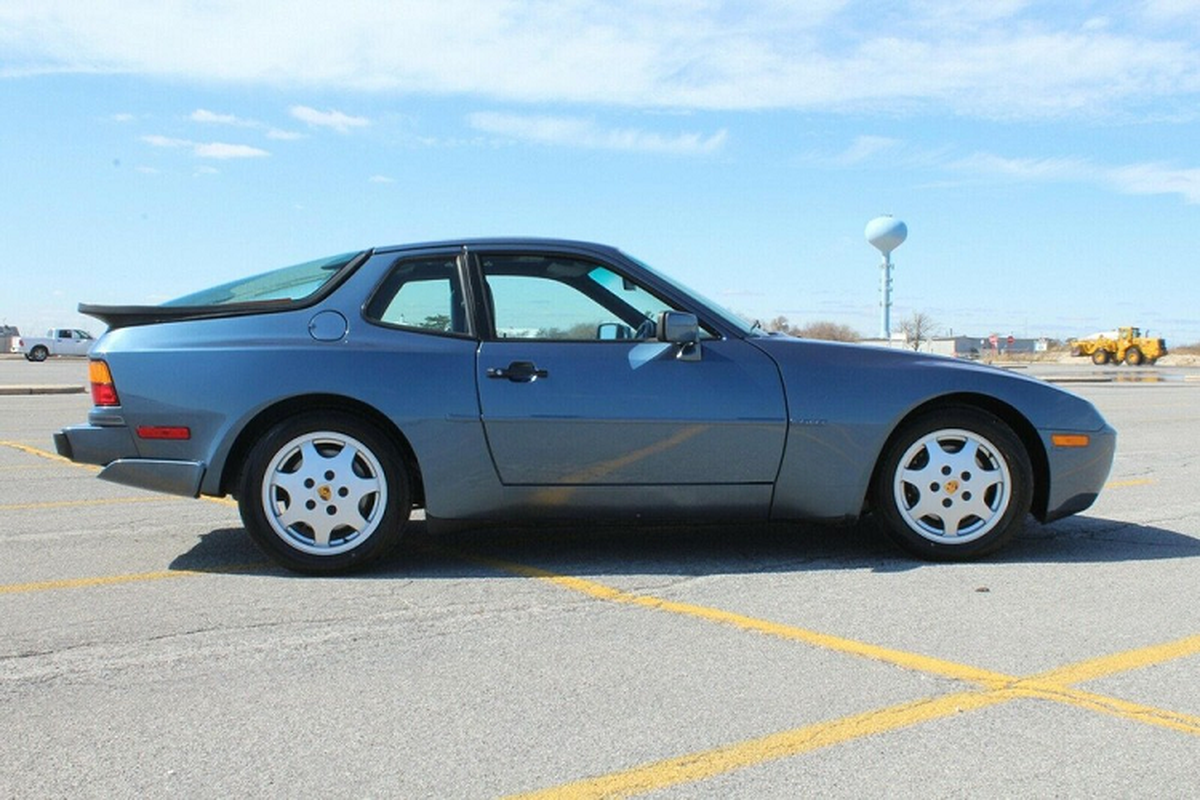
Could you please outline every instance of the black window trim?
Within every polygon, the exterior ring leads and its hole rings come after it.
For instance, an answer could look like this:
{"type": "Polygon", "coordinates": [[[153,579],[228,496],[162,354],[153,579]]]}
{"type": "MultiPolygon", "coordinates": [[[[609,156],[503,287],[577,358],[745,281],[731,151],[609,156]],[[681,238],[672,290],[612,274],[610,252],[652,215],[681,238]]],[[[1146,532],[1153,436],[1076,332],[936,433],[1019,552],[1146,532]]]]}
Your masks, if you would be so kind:
{"type": "MultiPolygon", "coordinates": [[[[664,293],[656,283],[631,274],[631,270],[624,265],[591,253],[581,253],[556,249],[501,247],[470,250],[464,244],[463,253],[469,255],[471,261],[470,278],[480,288],[473,291],[474,297],[489,292],[481,260],[490,256],[501,257],[535,256],[548,258],[559,257],[589,264],[606,269],[621,278],[633,281],[639,288],[670,307],[696,314],[701,328],[713,338],[705,341],[718,341],[726,338],[720,328],[707,322],[705,315],[699,313],[691,303],[681,303],[675,293],[664,293]]],[[[486,342],[514,342],[580,344],[628,345],[640,341],[635,339],[577,339],[513,338],[499,337],[496,333],[492,305],[480,303],[474,315],[481,335],[480,340],[486,342]]],[[[608,310],[613,311],[606,303],[599,302],[599,296],[620,301],[620,297],[604,291],[594,283],[586,283],[586,274],[574,281],[558,278],[551,278],[578,291],[608,310]]],[[[632,317],[644,319],[644,315],[633,306],[625,304],[632,317]]],[[[623,323],[628,324],[627,320],[617,314],[623,323]]]]}

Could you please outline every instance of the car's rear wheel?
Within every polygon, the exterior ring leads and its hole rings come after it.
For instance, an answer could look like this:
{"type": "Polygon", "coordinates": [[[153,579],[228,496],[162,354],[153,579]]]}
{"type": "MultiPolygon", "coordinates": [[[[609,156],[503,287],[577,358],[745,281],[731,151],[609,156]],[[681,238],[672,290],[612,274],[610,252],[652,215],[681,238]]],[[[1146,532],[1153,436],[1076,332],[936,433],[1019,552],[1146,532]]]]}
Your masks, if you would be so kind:
{"type": "Polygon", "coordinates": [[[28,355],[28,360],[35,362],[43,362],[48,358],[49,352],[45,346],[39,345],[31,349],[28,355]]]}
{"type": "Polygon", "coordinates": [[[1008,543],[1020,531],[1032,503],[1033,485],[1031,461],[1022,442],[1002,420],[980,409],[955,407],[925,413],[906,424],[886,447],[874,488],[874,506],[884,519],[889,535],[904,549],[923,558],[938,560],[967,560],[991,553],[1008,543]]]}
{"type": "Polygon", "coordinates": [[[287,419],[273,427],[252,448],[240,483],[239,509],[249,535],[268,556],[287,568],[307,573],[330,573],[359,568],[389,552],[398,540],[411,508],[408,473],[401,456],[390,440],[373,426],[348,414],[315,412],[287,419]]]}
{"type": "Polygon", "coordinates": [[[1142,364],[1144,360],[1143,352],[1138,347],[1134,346],[1127,350],[1125,356],[1125,363],[1130,366],[1138,366],[1142,364]]]}

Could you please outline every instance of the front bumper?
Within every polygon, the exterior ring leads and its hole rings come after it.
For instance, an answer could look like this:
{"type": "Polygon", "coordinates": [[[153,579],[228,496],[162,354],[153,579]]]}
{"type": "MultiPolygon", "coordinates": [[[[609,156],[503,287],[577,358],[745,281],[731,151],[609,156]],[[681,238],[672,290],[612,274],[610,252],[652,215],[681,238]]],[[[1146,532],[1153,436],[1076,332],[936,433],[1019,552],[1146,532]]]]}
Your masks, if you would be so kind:
{"type": "Polygon", "coordinates": [[[53,436],[57,453],[75,462],[102,466],[99,478],[115,483],[160,492],[197,498],[206,469],[205,463],[185,460],[150,459],[138,457],[136,447],[129,429],[123,426],[80,425],[66,428],[53,436]]]}
{"type": "Polygon", "coordinates": [[[1115,454],[1116,442],[1116,431],[1110,426],[1106,425],[1101,431],[1088,433],[1091,441],[1087,447],[1078,449],[1055,447],[1048,434],[1043,437],[1049,462],[1049,488],[1045,513],[1041,518],[1043,522],[1049,522],[1083,511],[1092,505],[1108,478],[1115,454]]]}

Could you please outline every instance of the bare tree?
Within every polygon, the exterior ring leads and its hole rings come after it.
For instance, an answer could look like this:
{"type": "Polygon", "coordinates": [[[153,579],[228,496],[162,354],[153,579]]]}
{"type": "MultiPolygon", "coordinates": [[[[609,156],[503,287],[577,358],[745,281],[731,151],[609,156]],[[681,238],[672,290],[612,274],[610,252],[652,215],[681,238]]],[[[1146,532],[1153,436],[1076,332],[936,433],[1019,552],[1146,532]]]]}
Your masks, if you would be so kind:
{"type": "Polygon", "coordinates": [[[785,316],[777,316],[766,324],[765,328],[769,331],[782,333],[802,338],[849,342],[856,342],[861,340],[861,335],[849,326],[828,321],[819,321],[800,326],[791,325],[785,316]]]}
{"type": "Polygon", "coordinates": [[[792,334],[793,330],[786,316],[779,315],[765,324],[765,329],[769,332],[778,332],[786,334],[792,334]]]}
{"type": "Polygon", "coordinates": [[[907,344],[914,350],[919,350],[922,343],[931,339],[936,332],[937,324],[931,317],[923,312],[914,311],[910,318],[901,322],[899,326],[900,331],[904,333],[907,344]]]}
{"type": "Polygon", "coordinates": [[[798,329],[793,328],[791,333],[802,338],[847,342],[856,342],[861,340],[861,335],[855,330],[846,325],[827,321],[817,321],[798,329]]]}

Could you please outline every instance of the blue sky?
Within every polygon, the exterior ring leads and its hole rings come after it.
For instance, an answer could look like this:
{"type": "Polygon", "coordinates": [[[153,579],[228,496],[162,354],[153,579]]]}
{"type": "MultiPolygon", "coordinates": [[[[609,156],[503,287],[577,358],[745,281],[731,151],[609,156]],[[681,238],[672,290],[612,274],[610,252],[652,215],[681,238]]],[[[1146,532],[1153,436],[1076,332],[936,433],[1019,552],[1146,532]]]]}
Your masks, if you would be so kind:
{"type": "Polygon", "coordinates": [[[870,336],[879,332],[879,254],[863,239],[866,222],[886,212],[907,222],[910,237],[894,254],[893,322],[922,311],[953,333],[1064,337],[1135,323],[1178,344],[1200,341],[1200,0],[1125,2],[972,2],[445,0],[434,2],[171,0],[5,0],[0,6],[0,285],[0,320],[32,332],[58,323],[102,328],[74,311],[77,303],[154,303],[264,269],[373,245],[485,235],[575,237],[615,244],[751,318],[839,322],[870,336]]]}

